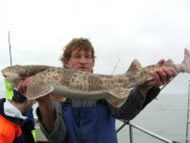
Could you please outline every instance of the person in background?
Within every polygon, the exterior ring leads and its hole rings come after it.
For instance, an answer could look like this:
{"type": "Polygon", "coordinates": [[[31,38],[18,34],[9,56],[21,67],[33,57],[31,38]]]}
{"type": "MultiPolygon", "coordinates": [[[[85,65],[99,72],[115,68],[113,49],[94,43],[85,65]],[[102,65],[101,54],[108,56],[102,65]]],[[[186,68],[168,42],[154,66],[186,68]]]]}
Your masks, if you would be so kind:
{"type": "MultiPolygon", "coordinates": [[[[37,99],[39,107],[37,109],[37,115],[40,122],[40,126],[42,131],[51,143],[118,143],[117,136],[115,126],[115,120],[117,119],[132,120],[139,112],[143,110],[145,106],[151,102],[160,92],[160,86],[166,84],[174,75],[175,77],[176,71],[172,68],[168,68],[164,67],[151,72],[154,79],[134,88],[130,93],[125,103],[119,108],[113,107],[103,99],[98,100],[78,99],[66,99],[64,103],[54,101],[51,94],[45,96],[37,99]]],[[[95,62],[95,52],[93,47],[91,43],[88,39],[84,38],[74,38],[66,45],[63,53],[61,59],[64,68],[70,69],[76,71],[87,72],[92,73],[95,62]]],[[[27,80],[20,82],[20,84],[22,89],[26,89],[28,81],[27,80]]],[[[164,60],[160,60],[158,64],[162,65],[166,62],[164,60]]]]}
{"type": "Polygon", "coordinates": [[[0,143],[35,143],[35,141],[32,134],[33,126],[26,116],[23,115],[23,113],[27,112],[32,107],[33,103],[33,101],[27,100],[16,88],[14,89],[13,90],[13,95],[11,100],[8,100],[4,98],[0,99],[0,143]]]}
{"type": "MultiPolygon", "coordinates": [[[[29,126],[31,130],[31,132],[33,136],[34,141],[37,142],[35,127],[35,122],[33,114],[33,109],[31,106],[31,108],[27,110],[27,112],[22,113],[23,115],[27,117],[27,123],[29,126]]],[[[5,95],[6,100],[12,101],[13,97],[15,98],[14,96],[14,92],[17,90],[12,88],[14,87],[5,79],[4,78],[5,88],[6,86],[5,95]]],[[[24,134],[29,134],[24,132],[26,132],[29,130],[27,130],[22,133],[24,134]]]]}

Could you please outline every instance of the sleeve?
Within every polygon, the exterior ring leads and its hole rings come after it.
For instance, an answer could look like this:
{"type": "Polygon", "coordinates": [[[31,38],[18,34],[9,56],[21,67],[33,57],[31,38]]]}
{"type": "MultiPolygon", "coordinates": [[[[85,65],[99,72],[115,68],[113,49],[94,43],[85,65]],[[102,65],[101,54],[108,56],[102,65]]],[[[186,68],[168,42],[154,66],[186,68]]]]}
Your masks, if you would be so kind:
{"type": "Polygon", "coordinates": [[[146,96],[146,97],[141,94],[139,87],[135,88],[131,91],[129,96],[125,103],[119,108],[114,107],[110,105],[108,105],[112,116],[117,119],[130,120],[132,120],[144,107],[148,104],[159,94],[160,90],[159,88],[151,88],[148,92],[146,96]]]}
{"type": "Polygon", "coordinates": [[[64,139],[65,139],[66,131],[66,126],[64,121],[63,118],[62,110],[61,105],[60,103],[55,103],[57,102],[54,103],[56,110],[56,119],[54,127],[54,129],[50,132],[47,131],[40,119],[40,112],[38,107],[36,111],[39,121],[40,125],[40,128],[41,130],[48,140],[49,141],[52,143],[63,143],[64,139]]]}

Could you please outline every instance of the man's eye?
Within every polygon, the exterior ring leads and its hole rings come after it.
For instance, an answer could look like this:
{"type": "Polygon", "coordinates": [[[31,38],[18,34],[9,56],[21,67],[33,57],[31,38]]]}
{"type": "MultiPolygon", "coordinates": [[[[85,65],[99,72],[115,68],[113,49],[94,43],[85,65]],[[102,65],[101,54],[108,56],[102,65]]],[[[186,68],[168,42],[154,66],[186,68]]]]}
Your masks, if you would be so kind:
{"type": "Polygon", "coordinates": [[[73,58],[79,59],[83,57],[87,59],[91,59],[93,57],[90,55],[74,55],[73,58]]]}
{"type": "Polygon", "coordinates": [[[85,55],[85,58],[90,59],[92,57],[89,55],[85,55]]]}
{"type": "Polygon", "coordinates": [[[75,55],[74,58],[78,58],[77,59],[81,58],[81,55],[75,55]]]}

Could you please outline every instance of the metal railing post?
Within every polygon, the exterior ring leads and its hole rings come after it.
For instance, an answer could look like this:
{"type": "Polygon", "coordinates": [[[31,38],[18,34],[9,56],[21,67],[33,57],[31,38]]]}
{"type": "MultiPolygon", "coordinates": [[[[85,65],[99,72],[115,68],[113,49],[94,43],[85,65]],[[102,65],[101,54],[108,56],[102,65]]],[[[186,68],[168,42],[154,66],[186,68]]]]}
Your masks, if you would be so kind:
{"type": "Polygon", "coordinates": [[[129,139],[130,143],[133,143],[133,130],[131,124],[129,122],[129,139]]]}
{"type": "Polygon", "coordinates": [[[122,124],[120,128],[118,128],[117,133],[126,125],[128,124],[129,126],[129,142],[132,143],[133,143],[133,128],[134,128],[148,135],[153,137],[154,138],[159,140],[165,143],[181,143],[177,141],[173,141],[165,138],[161,136],[150,131],[139,126],[129,122],[130,121],[119,120],[123,122],[123,126],[122,124]]]}
{"type": "Polygon", "coordinates": [[[189,132],[190,119],[189,119],[190,105],[190,81],[189,79],[188,90],[188,98],[187,111],[187,117],[186,130],[186,136],[185,143],[189,143],[190,141],[188,136],[189,132]]]}

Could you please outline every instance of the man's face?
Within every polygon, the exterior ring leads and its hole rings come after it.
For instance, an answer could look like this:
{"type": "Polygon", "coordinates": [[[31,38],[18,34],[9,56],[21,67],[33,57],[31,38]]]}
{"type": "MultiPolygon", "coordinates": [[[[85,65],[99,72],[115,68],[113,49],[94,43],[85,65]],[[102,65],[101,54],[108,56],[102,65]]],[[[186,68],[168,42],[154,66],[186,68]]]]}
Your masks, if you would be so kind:
{"type": "Polygon", "coordinates": [[[73,70],[85,72],[91,72],[93,71],[94,61],[91,54],[91,51],[86,51],[82,49],[75,49],[74,51],[73,49],[71,56],[69,60],[65,60],[64,62],[64,66],[73,70]]]}

